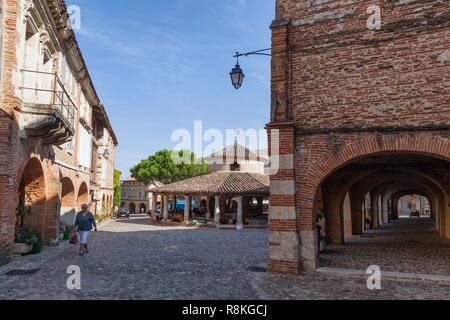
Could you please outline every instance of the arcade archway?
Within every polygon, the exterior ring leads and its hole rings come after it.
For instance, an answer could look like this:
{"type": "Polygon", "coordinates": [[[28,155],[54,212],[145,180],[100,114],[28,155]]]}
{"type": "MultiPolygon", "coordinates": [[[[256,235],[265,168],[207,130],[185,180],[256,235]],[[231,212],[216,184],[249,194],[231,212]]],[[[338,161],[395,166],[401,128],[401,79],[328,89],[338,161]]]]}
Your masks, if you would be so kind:
{"type": "MultiPolygon", "coordinates": [[[[416,261],[420,251],[427,252],[439,252],[439,242],[446,241],[444,237],[450,237],[449,229],[450,213],[448,204],[450,187],[446,178],[450,169],[449,161],[438,156],[414,153],[400,152],[375,154],[359,158],[340,167],[327,176],[317,188],[313,208],[314,217],[323,212],[326,221],[322,225],[318,241],[325,239],[331,247],[330,254],[325,249],[320,256],[319,266],[356,268],[363,267],[362,263],[373,263],[388,268],[388,260],[393,266],[400,257],[411,265],[420,265],[422,261],[416,261]],[[408,215],[400,214],[401,208],[409,208],[408,215]],[[400,205],[400,200],[406,197],[411,200],[400,205]]],[[[400,269],[391,271],[413,271],[404,263],[400,269]]],[[[436,254],[435,259],[450,259],[449,255],[440,256],[436,254]]]]}
{"type": "Polygon", "coordinates": [[[45,239],[46,221],[46,206],[47,202],[46,193],[46,182],[44,172],[40,160],[36,158],[31,158],[25,167],[21,178],[18,193],[19,197],[17,210],[20,210],[25,213],[22,215],[23,219],[19,219],[18,223],[18,227],[30,226],[34,229],[45,239]]]}

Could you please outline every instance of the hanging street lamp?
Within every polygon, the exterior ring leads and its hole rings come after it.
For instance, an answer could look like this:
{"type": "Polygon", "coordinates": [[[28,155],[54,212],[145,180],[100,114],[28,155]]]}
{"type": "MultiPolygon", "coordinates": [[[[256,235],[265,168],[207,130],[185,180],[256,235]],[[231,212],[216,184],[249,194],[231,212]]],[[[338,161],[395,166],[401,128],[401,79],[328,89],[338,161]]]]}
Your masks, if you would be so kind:
{"type": "Polygon", "coordinates": [[[240,89],[243,83],[245,76],[245,75],[239,64],[239,57],[246,57],[250,55],[256,55],[271,56],[271,54],[266,52],[271,50],[270,48],[268,49],[264,49],[251,52],[249,52],[241,54],[237,51],[235,56],[233,57],[237,59],[237,61],[236,66],[233,68],[230,74],[231,79],[233,87],[237,90],[240,89]]]}
{"type": "Polygon", "coordinates": [[[236,53],[237,63],[235,67],[232,70],[230,74],[231,78],[232,84],[237,91],[242,85],[245,77],[245,75],[240,67],[239,62],[239,53],[236,53]]]}

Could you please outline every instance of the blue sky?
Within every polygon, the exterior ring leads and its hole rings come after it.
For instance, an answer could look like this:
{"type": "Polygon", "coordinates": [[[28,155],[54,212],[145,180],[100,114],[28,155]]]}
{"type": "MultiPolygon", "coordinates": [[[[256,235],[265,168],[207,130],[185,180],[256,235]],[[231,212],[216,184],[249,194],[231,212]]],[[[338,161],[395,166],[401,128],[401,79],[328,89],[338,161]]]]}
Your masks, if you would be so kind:
{"type": "Polygon", "coordinates": [[[81,29],[77,31],[77,37],[98,93],[108,112],[120,144],[115,165],[127,176],[129,168],[160,149],[174,147],[177,143],[170,141],[173,130],[184,128],[193,131],[194,121],[201,120],[205,129],[263,128],[269,119],[270,89],[270,58],[257,56],[242,59],[241,64],[247,77],[242,89],[236,91],[231,85],[228,74],[236,62],[232,56],[237,51],[247,51],[271,47],[269,26],[274,16],[274,1],[269,0],[68,0],[67,4],[75,4],[81,8],[81,29]]]}

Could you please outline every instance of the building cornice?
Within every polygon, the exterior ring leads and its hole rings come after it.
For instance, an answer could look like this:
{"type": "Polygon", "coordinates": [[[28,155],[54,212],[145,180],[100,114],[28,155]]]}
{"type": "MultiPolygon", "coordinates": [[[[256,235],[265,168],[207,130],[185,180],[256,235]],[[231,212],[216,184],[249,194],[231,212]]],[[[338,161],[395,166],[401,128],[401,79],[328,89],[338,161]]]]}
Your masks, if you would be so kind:
{"type": "Polygon", "coordinates": [[[445,123],[441,124],[401,125],[372,126],[362,126],[358,125],[333,127],[305,127],[295,122],[273,122],[266,125],[266,129],[294,128],[297,133],[305,135],[337,133],[369,132],[400,132],[439,131],[450,131],[450,124],[445,123]]]}

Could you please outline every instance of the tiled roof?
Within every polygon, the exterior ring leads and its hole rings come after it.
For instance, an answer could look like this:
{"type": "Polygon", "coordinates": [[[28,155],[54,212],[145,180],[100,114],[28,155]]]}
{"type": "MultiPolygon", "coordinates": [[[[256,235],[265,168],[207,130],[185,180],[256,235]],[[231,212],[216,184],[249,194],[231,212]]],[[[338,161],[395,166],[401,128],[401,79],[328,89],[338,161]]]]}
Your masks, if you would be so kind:
{"type": "Polygon", "coordinates": [[[247,148],[240,144],[236,143],[231,145],[224,149],[218,152],[217,151],[204,159],[209,163],[213,163],[216,159],[221,161],[226,160],[226,163],[231,163],[243,161],[265,161],[265,154],[260,153],[251,151],[247,148]]]}
{"type": "Polygon", "coordinates": [[[270,195],[270,184],[269,177],[261,174],[241,172],[215,172],[213,173],[207,174],[157,188],[151,191],[157,193],[172,193],[185,195],[190,194],[215,195],[225,194],[236,195],[270,195]]]}

